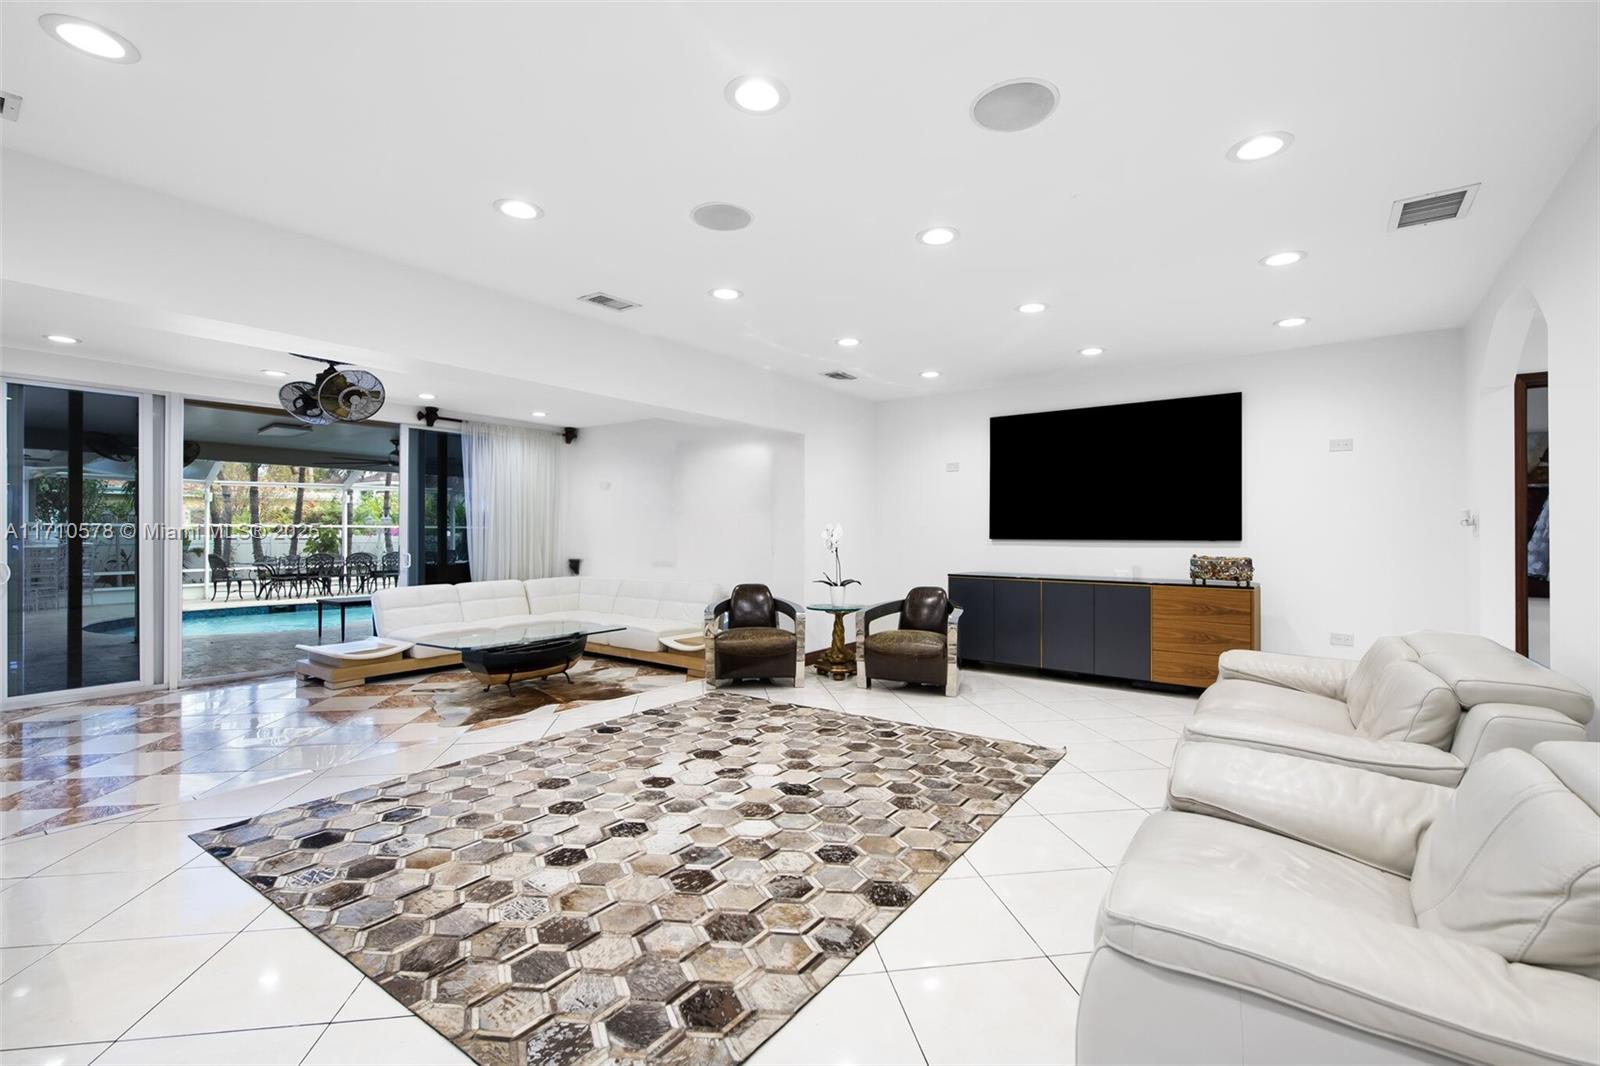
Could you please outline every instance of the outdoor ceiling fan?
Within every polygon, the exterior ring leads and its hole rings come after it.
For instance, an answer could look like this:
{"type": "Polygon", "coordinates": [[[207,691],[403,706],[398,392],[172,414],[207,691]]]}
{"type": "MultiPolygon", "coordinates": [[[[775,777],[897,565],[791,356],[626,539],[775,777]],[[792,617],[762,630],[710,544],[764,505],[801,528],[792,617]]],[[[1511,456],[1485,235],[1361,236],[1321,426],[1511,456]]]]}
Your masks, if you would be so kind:
{"type": "Polygon", "coordinates": [[[326,364],[313,381],[298,381],[286,383],[279,390],[280,404],[286,412],[299,421],[311,425],[326,425],[336,422],[352,423],[366,421],[378,413],[385,401],[385,390],[381,381],[372,373],[358,369],[339,369],[350,365],[340,361],[289,352],[295,357],[326,364]]]}

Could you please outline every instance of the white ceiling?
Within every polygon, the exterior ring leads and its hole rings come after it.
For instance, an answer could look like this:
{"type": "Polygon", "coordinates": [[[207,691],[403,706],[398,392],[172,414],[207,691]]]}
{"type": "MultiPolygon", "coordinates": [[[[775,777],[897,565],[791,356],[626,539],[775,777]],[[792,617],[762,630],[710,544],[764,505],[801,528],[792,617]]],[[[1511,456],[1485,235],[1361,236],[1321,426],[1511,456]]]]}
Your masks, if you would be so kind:
{"type": "Polygon", "coordinates": [[[5,4],[3,15],[3,87],[26,98],[21,122],[1,130],[7,146],[798,376],[846,366],[865,380],[841,388],[877,398],[972,386],[1079,362],[1077,348],[1099,344],[1118,362],[1200,359],[1461,324],[1597,121],[1595,4],[343,4],[5,4]],[[981,130],[967,116],[973,97],[996,83],[1026,75],[1054,82],[1063,102],[1046,123],[1015,135],[981,130]],[[48,10],[90,17],[134,41],[144,58],[135,66],[101,62],[60,46],[35,25],[48,10]],[[1398,234],[1385,230],[1393,199],[1479,182],[1483,185],[1468,219],[1398,234]],[[786,108],[762,117],[734,111],[722,97],[729,79],[752,70],[779,76],[791,92],[786,108]],[[1284,129],[1298,138],[1284,156],[1247,166],[1225,160],[1227,146],[1256,131],[1284,129]],[[749,230],[717,234],[693,226],[688,211],[705,200],[732,200],[755,213],[749,230]],[[506,196],[535,200],[547,215],[533,224],[502,219],[489,205],[506,196]],[[598,288],[644,304],[624,315],[576,304],[575,297],[598,288]],[[955,225],[963,237],[945,249],[920,246],[912,235],[931,224],[955,225]],[[1256,260],[1284,247],[1310,251],[1304,264],[1271,272],[1256,260]],[[705,295],[720,284],[744,289],[745,299],[725,304],[705,295]],[[1288,314],[1312,317],[1301,331],[1272,326],[1288,314]],[[1051,304],[1041,316],[1015,313],[1025,299],[1051,304]],[[833,345],[844,334],[863,338],[850,352],[833,345]]]}

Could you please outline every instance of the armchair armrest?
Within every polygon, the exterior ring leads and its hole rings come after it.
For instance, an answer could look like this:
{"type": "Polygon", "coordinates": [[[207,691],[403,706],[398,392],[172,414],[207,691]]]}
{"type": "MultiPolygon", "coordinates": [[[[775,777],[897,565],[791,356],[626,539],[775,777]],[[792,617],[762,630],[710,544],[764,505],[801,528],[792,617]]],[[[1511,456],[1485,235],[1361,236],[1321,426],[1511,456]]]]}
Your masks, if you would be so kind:
{"type": "Polygon", "coordinates": [[[727,614],[731,607],[731,599],[724,599],[716,603],[707,606],[704,616],[707,637],[714,635],[714,626],[718,626],[720,622],[727,614]]]}
{"type": "Polygon", "coordinates": [[[871,622],[886,616],[899,613],[903,607],[904,599],[880,602],[857,612],[856,627],[856,638],[859,644],[865,640],[871,622]]]}
{"type": "Polygon", "coordinates": [[[774,597],[773,601],[775,609],[778,613],[786,615],[798,625],[805,614],[804,608],[795,602],[790,600],[774,597]]]}
{"type": "Polygon", "coordinates": [[[1293,689],[1343,701],[1348,680],[1358,664],[1350,660],[1281,654],[1241,649],[1224,651],[1219,658],[1218,678],[1242,679],[1293,689]]]}
{"type": "Polygon", "coordinates": [[[1401,778],[1454,788],[1466,766],[1456,755],[1421,743],[1373,739],[1353,734],[1333,733],[1302,725],[1218,712],[1194,716],[1185,725],[1183,742],[1219,742],[1345,766],[1401,778]]]}
{"type": "Polygon", "coordinates": [[[1535,744],[1547,740],[1586,740],[1586,728],[1563,713],[1546,708],[1527,705],[1488,703],[1478,705],[1466,711],[1458,721],[1451,750],[1463,763],[1470,764],[1492,751],[1507,748],[1530,750],[1535,744]]]}
{"type": "Polygon", "coordinates": [[[1168,804],[1174,809],[1226,818],[1308,843],[1409,879],[1422,835],[1444,810],[1454,792],[1450,788],[1272,752],[1218,743],[1182,744],[1176,752],[1168,787],[1168,804]]]}

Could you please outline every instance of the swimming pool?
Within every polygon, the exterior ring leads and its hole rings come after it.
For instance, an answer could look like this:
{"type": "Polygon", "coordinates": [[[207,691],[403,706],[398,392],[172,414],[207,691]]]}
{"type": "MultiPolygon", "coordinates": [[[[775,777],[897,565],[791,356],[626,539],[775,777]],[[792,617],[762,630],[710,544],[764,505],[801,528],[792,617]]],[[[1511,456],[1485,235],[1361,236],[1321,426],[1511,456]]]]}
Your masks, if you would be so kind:
{"type": "MultiPolygon", "coordinates": [[[[307,632],[314,635],[317,627],[317,607],[313,604],[256,606],[188,611],[184,613],[182,631],[184,636],[204,637],[286,632],[307,632]]],[[[347,632],[364,634],[371,631],[371,611],[368,605],[346,608],[347,632]]],[[[97,623],[84,627],[89,631],[112,635],[133,635],[133,619],[127,618],[97,623]]],[[[339,613],[336,608],[324,611],[325,632],[339,633],[339,613]]]]}

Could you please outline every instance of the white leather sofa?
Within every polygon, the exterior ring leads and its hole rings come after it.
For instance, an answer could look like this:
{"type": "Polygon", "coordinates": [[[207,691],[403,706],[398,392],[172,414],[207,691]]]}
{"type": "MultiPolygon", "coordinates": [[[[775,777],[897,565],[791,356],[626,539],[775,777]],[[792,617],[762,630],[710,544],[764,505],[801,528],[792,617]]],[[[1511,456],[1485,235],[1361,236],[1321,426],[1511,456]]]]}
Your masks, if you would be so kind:
{"type": "Polygon", "coordinates": [[[1224,652],[1219,661],[1219,678],[1199,699],[1194,717],[1185,725],[1184,742],[1219,742],[1294,754],[1438,784],[1454,785],[1471,762],[1503,747],[1528,748],[1543,740],[1582,740],[1595,705],[1583,687],[1482,636],[1439,632],[1422,632],[1378,639],[1358,662],[1240,650],[1224,652]]]}
{"type": "Polygon", "coordinates": [[[1439,1063],[1594,1064],[1600,1057],[1600,744],[1546,741],[1529,752],[1503,748],[1473,763],[1456,789],[1220,743],[1182,746],[1175,757],[1166,810],[1149,816],[1130,843],[1101,908],[1076,1023],[1079,1064],[1162,1063],[1439,1063]]]}
{"type": "MultiPolygon", "coordinates": [[[[543,579],[470,582],[454,585],[420,585],[375,591],[372,606],[375,635],[413,643],[432,637],[466,634],[533,623],[569,621],[620,625],[623,630],[590,636],[588,645],[599,653],[629,657],[636,653],[657,654],[668,651],[662,640],[700,634],[706,605],[722,598],[726,592],[715,583],[604,579],[585,577],[560,577],[543,579]]],[[[414,643],[406,654],[417,659],[452,654],[445,649],[414,643]]],[[[699,654],[684,655],[686,663],[699,664],[699,654]]]]}

